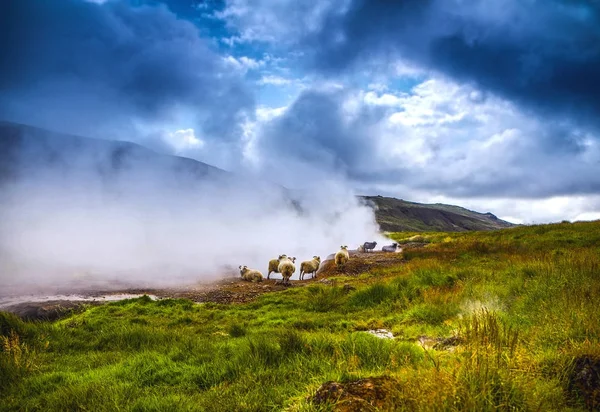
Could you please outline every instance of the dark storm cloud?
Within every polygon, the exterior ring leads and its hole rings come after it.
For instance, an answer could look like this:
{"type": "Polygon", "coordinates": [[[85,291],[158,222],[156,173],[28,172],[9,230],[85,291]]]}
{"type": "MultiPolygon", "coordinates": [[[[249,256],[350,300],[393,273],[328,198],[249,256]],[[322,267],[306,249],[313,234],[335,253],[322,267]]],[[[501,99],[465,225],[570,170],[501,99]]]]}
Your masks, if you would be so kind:
{"type": "Polygon", "coordinates": [[[357,112],[351,112],[344,108],[344,103],[351,99],[348,92],[339,90],[327,91],[308,90],[302,93],[284,114],[267,125],[260,139],[260,151],[266,156],[277,156],[283,159],[292,158],[325,170],[333,170],[342,172],[349,176],[359,167],[368,167],[376,158],[376,142],[373,128],[378,124],[384,114],[380,109],[359,104],[357,112]]]}
{"type": "Polygon", "coordinates": [[[348,9],[342,13],[334,9],[325,20],[320,32],[309,39],[308,44],[315,52],[314,62],[319,69],[328,73],[336,73],[355,66],[389,57],[407,59],[425,67],[432,68],[463,82],[473,82],[484,88],[509,98],[542,110],[572,110],[572,113],[593,116],[600,113],[600,1],[560,1],[556,0],[527,2],[490,0],[469,2],[438,0],[378,1],[366,0],[351,0],[348,9]]]}
{"type": "Polygon", "coordinates": [[[132,6],[128,1],[114,1],[98,4],[77,0],[46,1],[21,0],[4,2],[0,14],[1,39],[0,48],[0,118],[48,127],[63,131],[97,136],[103,132],[119,135],[127,132],[132,123],[167,121],[184,113],[185,126],[200,129],[204,138],[238,139],[241,133],[239,126],[245,115],[253,112],[253,98],[238,75],[229,68],[221,57],[209,48],[191,22],[179,19],[164,4],[132,6]]]}

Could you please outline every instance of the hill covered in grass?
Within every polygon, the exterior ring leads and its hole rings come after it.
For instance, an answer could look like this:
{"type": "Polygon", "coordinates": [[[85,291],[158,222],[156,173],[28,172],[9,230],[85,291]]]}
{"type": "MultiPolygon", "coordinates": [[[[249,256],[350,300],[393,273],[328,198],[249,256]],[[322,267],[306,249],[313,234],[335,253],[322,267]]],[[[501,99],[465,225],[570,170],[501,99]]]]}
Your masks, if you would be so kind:
{"type": "MultiPolygon", "coordinates": [[[[423,234],[430,244],[399,253],[397,263],[383,267],[371,266],[368,271],[351,277],[341,273],[281,291],[262,294],[252,302],[240,304],[195,303],[189,300],[140,298],[97,306],[51,323],[27,323],[7,313],[0,313],[0,410],[150,410],[273,411],[353,410],[341,401],[333,406],[312,402],[317,389],[326,381],[353,382],[361,378],[384,377],[385,392],[377,392],[388,410],[434,411],[481,410],[597,410],[600,404],[600,222],[521,227],[489,232],[443,233],[423,234]],[[365,331],[382,328],[392,333],[393,339],[378,338],[365,331]]],[[[392,238],[404,239],[407,233],[396,233],[392,238]]]]}
{"type": "Polygon", "coordinates": [[[426,204],[411,202],[394,198],[378,196],[361,196],[367,203],[375,209],[376,219],[382,230],[387,232],[410,231],[420,232],[425,231],[437,231],[452,232],[473,231],[494,230],[516,226],[511,223],[500,219],[491,213],[479,213],[457,206],[441,204],[426,204]]]}

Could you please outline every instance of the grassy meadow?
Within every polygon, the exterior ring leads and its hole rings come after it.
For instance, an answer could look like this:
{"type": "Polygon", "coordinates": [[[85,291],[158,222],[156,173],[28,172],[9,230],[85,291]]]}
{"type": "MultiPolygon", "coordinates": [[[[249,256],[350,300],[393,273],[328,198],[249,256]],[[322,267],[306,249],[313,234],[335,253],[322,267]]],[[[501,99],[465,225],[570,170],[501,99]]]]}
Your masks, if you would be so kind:
{"type": "MultiPolygon", "coordinates": [[[[405,250],[396,264],[351,277],[337,276],[330,285],[319,282],[263,295],[251,303],[226,305],[169,299],[154,301],[146,297],[92,307],[54,322],[24,322],[9,314],[0,312],[0,410],[52,411],[57,410],[106,411],[302,411],[331,410],[331,406],[313,405],[308,399],[325,380],[348,381],[364,377],[389,376],[398,380],[393,409],[414,411],[573,410],[599,409],[600,393],[591,394],[574,383],[575,364],[581,360],[600,361],[600,221],[519,227],[492,232],[421,233],[428,243],[426,247],[405,250]],[[379,339],[364,331],[383,327],[393,332],[395,339],[379,339]],[[418,341],[433,343],[423,347],[418,341]]],[[[391,233],[390,237],[400,241],[417,233],[391,233]]]]}

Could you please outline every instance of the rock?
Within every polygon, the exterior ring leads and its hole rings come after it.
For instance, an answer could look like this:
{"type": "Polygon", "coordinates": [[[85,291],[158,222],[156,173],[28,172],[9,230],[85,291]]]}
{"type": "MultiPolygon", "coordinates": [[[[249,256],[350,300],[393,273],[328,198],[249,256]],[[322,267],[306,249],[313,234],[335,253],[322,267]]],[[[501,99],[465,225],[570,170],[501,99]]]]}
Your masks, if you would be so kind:
{"type": "Polygon", "coordinates": [[[587,410],[600,410],[600,358],[591,356],[581,356],[573,359],[572,368],[569,377],[569,381],[568,388],[571,393],[583,401],[587,410]]]}
{"type": "Polygon", "coordinates": [[[345,383],[330,381],[323,384],[317,391],[311,400],[315,404],[319,405],[328,403],[333,405],[332,411],[343,412],[374,411],[377,410],[395,410],[394,406],[398,406],[400,403],[398,397],[398,382],[392,377],[385,377],[367,378],[345,383]]]}
{"type": "Polygon", "coordinates": [[[385,329],[377,329],[375,330],[371,330],[365,331],[368,333],[379,338],[386,339],[392,339],[394,338],[393,333],[385,329]]]}
{"type": "Polygon", "coordinates": [[[96,301],[78,301],[56,300],[58,301],[34,302],[26,302],[17,304],[2,308],[1,310],[12,313],[20,317],[24,320],[35,321],[53,321],[69,315],[75,311],[81,310],[87,305],[97,305],[103,303],[96,301]]]}
{"type": "Polygon", "coordinates": [[[444,338],[442,337],[431,337],[422,335],[418,337],[418,342],[423,348],[428,349],[443,350],[454,351],[455,347],[463,343],[463,339],[459,336],[452,336],[444,338]]]}
{"type": "Polygon", "coordinates": [[[438,338],[437,342],[433,345],[433,348],[437,350],[447,350],[455,347],[462,343],[463,343],[463,339],[461,337],[457,336],[449,336],[451,337],[443,338],[438,338]]]}

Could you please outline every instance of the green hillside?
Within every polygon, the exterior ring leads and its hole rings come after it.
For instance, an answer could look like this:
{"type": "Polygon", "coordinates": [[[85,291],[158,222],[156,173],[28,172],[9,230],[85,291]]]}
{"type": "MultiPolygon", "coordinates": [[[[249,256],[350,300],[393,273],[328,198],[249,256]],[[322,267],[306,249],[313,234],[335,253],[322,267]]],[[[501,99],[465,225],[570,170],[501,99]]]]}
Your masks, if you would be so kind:
{"type": "MultiPolygon", "coordinates": [[[[255,411],[377,410],[373,409],[349,409],[348,403],[318,404],[310,400],[325,381],[349,382],[360,378],[385,376],[387,381],[373,402],[383,410],[438,411],[479,411],[506,410],[571,411],[599,410],[600,396],[600,221],[520,227],[498,231],[425,234],[430,244],[394,255],[395,264],[371,268],[358,276],[329,276],[326,284],[319,279],[278,292],[266,293],[246,304],[196,304],[187,300],[141,298],[94,307],[52,323],[26,323],[9,314],[0,314],[0,410],[255,411]],[[380,327],[392,332],[394,339],[379,339],[364,331],[380,327]]],[[[400,240],[405,233],[391,235],[400,240]]]]}
{"type": "Polygon", "coordinates": [[[376,219],[383,231],[391,232],[404,231],[442,231],[451,232],[493,230],[515,226],[514,224],[502,220],[490,213],[479,213],[457,206],[441,204],[422,204],[388,197],[376,196],[360,196],[375,209],[376,219]]]}

